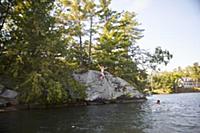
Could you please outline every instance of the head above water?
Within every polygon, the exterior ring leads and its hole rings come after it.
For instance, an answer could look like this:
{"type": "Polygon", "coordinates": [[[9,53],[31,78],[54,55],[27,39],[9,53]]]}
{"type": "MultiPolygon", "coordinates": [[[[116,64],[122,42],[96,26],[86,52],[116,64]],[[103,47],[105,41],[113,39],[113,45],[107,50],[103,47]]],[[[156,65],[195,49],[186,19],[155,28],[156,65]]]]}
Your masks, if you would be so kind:
{"type": "Polygon", "coordinates": [[[158,101],[155,103],[160,104],[160,100],[156,100],[158,101]]]}

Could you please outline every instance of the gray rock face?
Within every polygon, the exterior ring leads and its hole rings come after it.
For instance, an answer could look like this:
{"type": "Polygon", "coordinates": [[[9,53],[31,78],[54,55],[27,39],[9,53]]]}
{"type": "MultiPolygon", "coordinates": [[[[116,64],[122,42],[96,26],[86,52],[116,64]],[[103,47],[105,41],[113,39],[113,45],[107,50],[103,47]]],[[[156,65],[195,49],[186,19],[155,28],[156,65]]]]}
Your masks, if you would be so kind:
{"type": "Polygon", "coordinates": [[[6,89],[0,96],[0,97],[10,99],[12,99],[17,98],[15,97],[19,94],[17,92],[12,90],[6,89]]]}
{"type": "Polygon", "coordinates": [[[89,70],[88,72],[80,74],[74,74],[74,79],[86,85],[87,87],[86,91],[87,97],[85,100],[88,101],[93,101],[98,99],[111,100],[115,100],[120,98],[127,99],[138,99],[145,98],[145,96],[127,82],[124,80],[118,77],[114,77],[114,76],[107,72],[105,72],[105,77],[102,79],[100,79],[100,72],[92,70],[89,70]]]}
{"type": "Polygon", "coordinates": [[[15,91],[7,89],[5,90],[3,89],[5,88],[1,89],[5,91],[2,91],[0,94],[0,108],[6,107],[15,103],[17,103],[15,98],[17,98],[15,97],[19,94],[15,91]]]}

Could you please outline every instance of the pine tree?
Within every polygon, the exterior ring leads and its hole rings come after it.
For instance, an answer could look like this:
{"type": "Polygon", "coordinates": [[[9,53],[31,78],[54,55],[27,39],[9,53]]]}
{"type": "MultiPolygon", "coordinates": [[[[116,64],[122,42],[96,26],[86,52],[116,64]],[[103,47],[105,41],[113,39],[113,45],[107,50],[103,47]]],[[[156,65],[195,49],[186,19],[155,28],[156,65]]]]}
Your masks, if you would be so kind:
{"type": "Polygon", "coordinates": [[[8,73],[5,73],[14,79],[12,80],[17,82],[15,87],[20,93],[19,98],[21,102],[26,103],[41,103],[50,104],[62,102],[67,99],[70,95],[68,90],[75,81],[72,80],[71,74],[71,69],[67,62],[60,58],[68,57],[65,40],[60,39],[62,34],[59,29],[55,26],[55,20],[51,13],[54,6],[54,1],[18,1],[16,5],[13,9],[11,17],[9,19],[8,28],[9,34],[9,38],[6,43],[6,48],[3,55],[1,57],[4,63],[1,72],[4,71],[8,73]]]}

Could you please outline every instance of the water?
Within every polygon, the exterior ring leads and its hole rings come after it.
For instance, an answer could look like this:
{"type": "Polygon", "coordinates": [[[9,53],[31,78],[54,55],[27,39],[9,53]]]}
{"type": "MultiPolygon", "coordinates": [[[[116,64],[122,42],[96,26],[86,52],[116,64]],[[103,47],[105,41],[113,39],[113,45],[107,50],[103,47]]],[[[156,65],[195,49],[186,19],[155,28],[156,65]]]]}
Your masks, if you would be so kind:
{"type": "Polygon", "coordinates": [[[21,111],[5,113],[0,113],[0,133],[200,133],[200,93],[186,93],[182,94],[160,95],[149,96],[147,101],[139,103],[119,104],[115,104],[94,106],[74,107],[58,109],[43,110],[21,111]],[[156,104],[157,98],[161,101],[160,105],[156,104]]]}

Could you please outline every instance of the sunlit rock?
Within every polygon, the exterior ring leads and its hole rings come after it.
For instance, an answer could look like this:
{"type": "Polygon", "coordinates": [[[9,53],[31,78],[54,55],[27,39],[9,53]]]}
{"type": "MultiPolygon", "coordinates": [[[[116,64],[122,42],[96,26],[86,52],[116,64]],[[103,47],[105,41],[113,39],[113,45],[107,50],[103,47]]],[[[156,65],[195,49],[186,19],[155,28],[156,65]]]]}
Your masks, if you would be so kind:
{"type": "Polygon", "coordinates": [[[114,77],[114,76],[107,72],[105,72],[105,76],[102,80],[100,77],[100,73],[101,74],[99,71],[89,70],[89,71],[84,73],[78,74],[74,74],[74,78],[78,81],[86,85],[87,87],[86,92],[87,96],[85,100],[88,101],[93,101],[102,102],[107,100],[110,101],[115,100],[113,101],[121,100],[140,99],[145,99],[145,96],[127,82],[124,80],[118,77],[114,77]]]}

